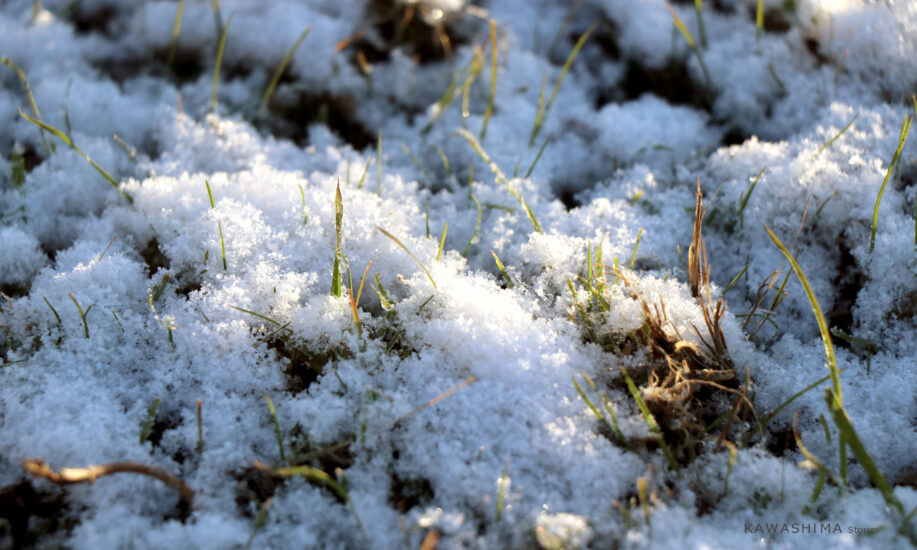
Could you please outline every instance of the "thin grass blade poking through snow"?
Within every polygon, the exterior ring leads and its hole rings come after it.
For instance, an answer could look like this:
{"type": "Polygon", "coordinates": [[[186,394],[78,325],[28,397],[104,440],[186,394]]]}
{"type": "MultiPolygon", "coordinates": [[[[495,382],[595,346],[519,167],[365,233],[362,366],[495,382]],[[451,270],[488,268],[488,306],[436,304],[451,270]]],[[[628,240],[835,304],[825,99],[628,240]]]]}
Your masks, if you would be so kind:
{"type": "Polygon", "coordinates": [[[262,117],[266,115],[269,103],[273,95],[280,80],[298,48],[311,31],[311,26],[307,26],[302,32],[288,51],[275,71],[264,93],[258,114],[262,117]]]}
{"type": "Polygon", "coordinates": [[[434,288],[438,288],[431,274],[418,258],[396,237],[392,234],[381,227],[377,226],[377,230],[378,230],[392,240],[412,258],[427,276],[434,288]]]}
{"type": "Polygon", "coordinates": [[[210,104],[210,112],[216,112],[218,103],[217,96],[217,92],[219,81],[220,72],[228,31],[235,14],[233,13],[228,18],[222,30],[216,54],[213,77],[210,104]]]}
{"type": "Polygon", "coordinates": [[[335,215],[335,231],[336,239],[332,275],[331,296],[342,297],[342,286],[341,263],[342,249],[341,244],[343,209],[342,198],[339,181],[335,193],[334,205],[335,215]]]}
{"type": "Polygon", "coordinates": [[[542,109],[540,100],[539,107],[536,113],[536,117],[529,141],[529,147],[533,146],[537,137],[554,102],[565,77],[569,71],[582,48],[592,33],[599,24],[594,22],[579,38],[564,64],[555,82],[548,100],[542,109]]]}
{"type": "Polygon", "coordinates": [[[132,204],[134,199],[124,190],[120,188],[118,182],[106,171],[93,160],[87,154],[74,144],[70,138],[62,131],[38,119],[25,114],[20,107],[19,114],[25,119],[39,127],[50,132],[73,149],[79,154],[114,187],[118,190],[127,201],[132,204]]]}
{"type": "Polygon", "coordinates": [[[533,212],[519,191],[514,188],[509,180],[498,166],[483,149],[477,139],[469,132],[462,127],[455,132],[467,140],[469,144],[472,148],[488,166],[495,175],[497,184],[505,184],[509,193],[518,200],[525,210],[534,230],[539,233],[543,232],[533,212]]]}
{"type": "Polygon", "coordinates": [[[173,65],[177,51],[178,44],[182,23],[185,4],[185,0],[179,0],[174,20],[171,41],[167,61],[167,66],[171,69],[173,65]]]}
{"type": "MultiPolygon", "coordinates": [[[[41,121],[41,116],[33,93],[23,70],[16,64],[6,56],[1,56],[0,62],[6,65],[16,73],[25,91],[29,101],[29,104],[35,119],[41,121]]],[[[53,144],[49,144],[45,139],[44,128],[41,131],[41,138],[43,146],[49,154],[54,152],[53,144]]]]}
{"type": "Polygon", "coordinates": [[[883,182],[879,190],[874,209],[870,236],[869,253],[873,251],[875,243],[875,239],[878,222],[879,206],[887,184],[892,174],[899,159],[908,136],[909,130],[914,119],[906,115],[902,125],[899,137],[899,144],[890,162],[883,182]]]}
{"type": "Polygon", "coordinates": [[[480,134],[482,141],[486,136],[488,124],[493,112],[494,106],[494,100],[496,92],[497,82],[498,44],[497,45],[496,23],[492,18],[489,22],[490,32],[491,60],[490,89],[487,106],[483,117],[482,126],[480,134]]]}

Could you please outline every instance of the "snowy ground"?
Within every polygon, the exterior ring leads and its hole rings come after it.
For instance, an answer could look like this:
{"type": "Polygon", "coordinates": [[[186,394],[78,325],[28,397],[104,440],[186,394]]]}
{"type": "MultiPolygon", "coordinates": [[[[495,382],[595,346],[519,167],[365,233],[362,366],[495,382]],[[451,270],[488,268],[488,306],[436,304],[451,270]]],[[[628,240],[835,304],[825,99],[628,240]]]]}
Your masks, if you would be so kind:
{"type": "Polygon", "coordinates": [[[908,140],[882,194],[873,242],[873,213],[906,117],[917,114],[917,2],[905,0],[765,0],[761,35],[756,36],[756,0],[704,1],[702,33],[692,2],[653,0],[371,0],[229,0],[187,0],[170,65],[176,1],[4,0],[0,10],[0,127],[0,546],[100,548],[414,548],[898,548],[915,544],[917,496],[917,137],[908,140]],[[828,374],[825,346],[804,290],[765,225],[796,255],[833,332],[846,414],[889,488],[878,489],[854,446],[844,447],[822,383],[777,411],[788,399],[828,374]],[[41,458],[55,471],[128,460],[161,467],[196,491],[191,503],[152,477],[122,473],[63,488],[23,471],[23,460],[41,458]],[[703,238],[711,271],[710,296],[692,297],[688,267],[698,178],[704,194],[703,238]],[[19,115],[19,110],[59,129],[117,181],[118,191],[73,148],[19,115]],[[304,28],[311,26],[263,113],[258,108],[275,70],[304,28]],[[663,432],[655,435],[627,387],[624,366],[663,432]],[[210,99],[221,27],[226,36],[215,109],[210,99]],[[721,296],[729,308],[712,332],[703,316],[721,296]],[[591,32],[554,97],[565,60],[589,28],[591,32]],[[496,21],[497,80],[493,83],[489,17],[496,21]],[[702,53],[703,64],[672,21],[681,19],[702,53]],[[823,469],[813,469],[792,433],[798,412],[798,436],[823,469]],[[39,116],[13,66],[20,66],[36,99],[39,116]],[[543,101],[551,104],[533,140],[533,127],[543,101]],[[473,135],[494,164],[488,165],[469,143],[473,135]],[[344,291],[332,293],[336,257],[344,291]],[[678,371],[680,384],[658,380],[678,371]],[[831,472],[819,493],[819,471],[831,472]]]}

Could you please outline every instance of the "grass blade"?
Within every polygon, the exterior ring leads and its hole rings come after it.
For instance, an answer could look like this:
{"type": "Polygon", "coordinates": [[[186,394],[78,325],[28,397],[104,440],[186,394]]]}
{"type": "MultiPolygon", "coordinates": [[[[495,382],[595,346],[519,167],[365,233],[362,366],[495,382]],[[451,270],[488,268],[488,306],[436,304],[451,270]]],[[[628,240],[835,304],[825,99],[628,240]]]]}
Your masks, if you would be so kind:
{"type": "Polygon", "coordinates": [[[899,513],[904,514],[904,507],[894,494],[893,489],[879,470],[872,458],[867,451],[855,430],[849,417],[840,402],[830,389],[825,389],[825,399],[842,439],[850,448],[857,460],[867,473],[872,482],[880,492],[888,505],[895,508],[899,513]]]}
{"type": "Polygon", "coordinates": [[[639,228],[636,240],[635,245],[632,252],[632,256],[630,262],[629,267],[631,270],[634,268],[637,252],[642,235],[642,228],[639,228]]]}
{"type": "Polygon", "coordinates": [[[48,308],[51,310],[55,317],[59,326],[63,323],[58,313],[54,307],[52,306],[44,294],[41,295],[48,308]]]}
{"type": "Polygon", "coordinates": [[[255,312],[235,306],[229,305],[234,309],[252,315],[270,323],[280,328],[289,332],[293,332],[286,325],[282,324],[277,321],[273,319],[255,312]]]}
{"type": "Polygon", "coordinates": [[[900,133],[898,146],[892,158],[877,197],[874,209],[871,230],[869,251],[870,253],[874,250],[875,239],[878,221],[879,206],[886,186],[900,157],[903,148],[907,139],[910,127],[914,119],[906,114],[900,133]]]}
{"type": "Polygon", "coordinates": [[[593,23],[579,38],[564,64],[555,82],[548,100],[543,109],[539,109],[533,129],[529,141],[529,147],[533,146],[535,140],[542,127],[544,120],[548,114],[559,91],[559,89],[565,77],[582,48],[599,23],[593,23]]]}
{"type": "Polygon", "coordinates": [[[462,254],[466,258],[474,241],[478,234],[480,227],[482,215],[482,209],[481,205],[479,201],[474,194],[470,193],[470,197],[474,202],[476,206],[477,210],[477,216],[476,221],[473,232],[462,254]]]}
{"type": "Polygon", "coordinates": [[[343,205],[339,182],[336,189],[334,204],[335,210],[335,225],[336,241],[332,275],[331,295],[337,297],[342,297],[342,281],[340,261],[342,254],[342,245],[341,247],[342,233],[343,205]]]}
{"type": "Polygon", "coordinates": [[[765,227],[770,237],[789,262],[793,269],[804,289],[817,322],[825,349],[827,364],[831,377],[833,390],[839,404],[843,404],[839,374],[830,332],[821,309],[809,283],[804,273],[796,260],[775,234],[769,228],[765,227]]]}
{"type": "Polygon", "coordinates": [[[439,246],[436,257],[436,261],[438,262],[440,261],[443,250],[447,232],[448,226],[448,222],[446,222],[444,228],[441,238],[439,246]]]}
{"type": "Polygon", "coordinates": [[[223,25],[219,0],[211,0],[211,6],[214,18],[216,33],[217,37],[221,36],[223,31],[223,25]]]}
{"type": "Polygon", "coordinates": [[[697,21],[699,38],[700,38],[700,46],[705,49],[708,47],[707,35],[703,17],[703,0],[695,0],[695,12],[697,21]]]}
{"type": "Polygon", "coordinates": [[[659,436],[659,445],[672,470],[678,472],[679,468],[674,456],[664,439],[662,432],[659,426],[642,397],[640,392],[626,370],[622,368],[622,372],[629,390],[649,426],[651,432],[659,436]]]}
{"type": "Polygon", "coordinates": [[[174,63],[181,29],[185,4],[185,0],[179,0],[174,20],[171,41],[167,61],[168,68],[171,69],[174,63]]]}
{"type": "Polygon", "coordinates": [[[381,227],[377,226],[377,229],[392,240],[408,254],[417,264],[427,276],[434,288],[438,288],[430,273],[420,261],[399,239],[381,227]]]}
{"type": "Polygon", "coordinates": [[[849,129],[854,123],[858,116],[858,111],[852,118],[835,136],[830,139],[823,145],[819,148],[817,152],[813,155],[813,159],[829,147],[849,129]]]}
{"type": "Polygon", "coordinates": [[[88,324],[86,318],[92,306],[91,304],[85,311],[83,309],[73,295],[68,293],[68,295],[75,305],[79,313],[84,329],[84,337],[88,339],[89,337],[89,333],[88,324]]]}
{"type": "MultiPolygon", "coordinates": [[[[21,68],[6,56],[1,56],[0,61],[16,73],[27,95],[31,109],[35,118],[40,121],[41,117],[35,98],[24,72],[21,68]]],[[[41,137],[43,145],[48,152],[52,153],[54,149],[46,141],[44,133],[44,128],[41,132],[41,137]]]]}
{"type": "Polygon", "coordinates": [[[515,286],[509,275],[506,271],[502,263],[496,254],[492,249],[491,251],[499,271],[501,275],[507,283],[507,288],[511,289],[515,286]]]}
{"type": "Polygon", "coordinates": [[[139,442],[141,446],[148,440],[152,430],[160,403],[160,398],[155,398],[149,409],[145,419],[141,424],[141,428],[139,436],[139,442]]]}
{"type": "Polygon", "coordinates": [[[293,56],[301,44],[311,31],[311,26],[307,26],[302,32],[288,51],[275,71],[263,96],[258,115],[262,117],[266,114],[269,103],[283,74],[291,61],[293,56]]]}
{"type": "Polygon", "coordinates": [[[740,222],[740,226],[744,226],[744,212],[751,195],[755,188],[760,178],[767,168],[766,164],[758,173],[753,180],[747,192],[741,196],[738,213],[740,222]]]}
{"type": "Polygon", "coordinates": [[[505,184],[509,193],[518,200],[525,210],[534,230],[539,233],[543,233],[542,229],[530,207],[520,193],[515,189],[502,171],[483,149],[478,141],[471,133],[461,127],[456,132],[467,140],[472,149],[477,153],[488,166],[495,175],[497,184],[505,184]]]}
{"type": "Polygon", "coordinates": [[[263,397],[267,403],[274,429],[279,451],[280,461],[285,463],[285,458],[282,433],[276,414],[276,410],[270,397],[264,393],[263,397]]]}
{"type": "Polygon", "coordinates": [[[235,14],[231,14],[224,26],[220,38],[216,55],[212,85],[210,108],[210,112],[215,112],[217,107],[217,92],[220,70],[229,28],[235,14]]]}
{"type": "Polygon", "coordinates": [[[64,132],[38,119],[25,114],[20,107],[19,111],[20,115],[30,122],[43,129],[49,131],[74,150],[79,154],[114,187],[119,190],[128,202],[132,204],[134,199],[124,190],[119,188],[118,182],[106,171],[93,160],[83,151],[79,148],[68,138],[64,132]]]}
{"type": "Polygon", "coordinates": [[[673,23],[685,39],[697,58],[706,82],[708,89],[712,88],[712,82],[700,49],[694,39],[692,35],[676,12],[671,6],[667,6],[673,19],[673,23]]]}
{"type": "Polygon", "coordinates": [[[491,60],[490,91],[487,106],[483,117],[482,128],[480,134],[480,139],[484,139],[486,135],[488,124],[493,112],[497,81],[498,47],[496,36],[496,23],[492,18],[489,22],[490,30],[491,54],[491,60]]]}
{"type": "Polygon", "coordinates": [[[760,46],[760,41],[763,34],[764,26],[764,0],[757,0],[756,15],[756,46],[760,46]]]}
{"type": "Polygon", "coordinates": [[[540,148],[534,159],[532,163],[525,174],[524,178],[529,178],[542,155],[546,147],[549,143],[553,136],[553,132],[547,136],[547,137],[540,148]]]}

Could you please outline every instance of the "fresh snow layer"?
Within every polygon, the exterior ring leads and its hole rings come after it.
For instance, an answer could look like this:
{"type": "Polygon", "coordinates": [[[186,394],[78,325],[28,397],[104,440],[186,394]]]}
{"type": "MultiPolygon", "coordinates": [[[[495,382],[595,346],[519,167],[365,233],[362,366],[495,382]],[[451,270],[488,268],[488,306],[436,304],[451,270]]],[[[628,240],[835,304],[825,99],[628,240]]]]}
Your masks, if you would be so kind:
{"type": "Polygon", "coordinates": [[[27,478],[20,461],[40,456],[54,469],[129,460],[161,466],[197,491],[191,509],[180,514],[175,491],[148,477],[122,474],[60,489],[33,479],[43,496],[63,503],[52,523],[32,506],[22,541],[13,512],[0,522],[2,545],[59,543],[72,548],[289,548],[417,548],[437,534],[439,548],[907,548],[906,526],[855,459],[849,461],[847,489],[830,480],[812,503],[818,477],[792,440],[793,415],[806,448],[834,472],[840,469],[836,431],[819,385],[772,417],[756,445],[731,453],[712,436],[698,457],[674,473],[656,446],[618,446],[577,392],[571,376],[598,402],[584,375],[607,392],[624,436],[638,442],[652,434],[618,374],[644,355],[610,353],[589,340],[586,328],[611,337],[641,330],[645,320],[638,297],[666,308],[667,333],[702,347],[708,337],[700,304],[690,295],[687,264],[698,178],[708,206],[704,235],[714,294],[729,303],[722,329],[730,357],[762,418],[825,374],[825,350],[803,288],[763,227],[768,226],[796,255],[831,326],[849,332],[852,344],[834,337],[846,412],[906,513],[917,507],[917,337],[917,138],[907,141],[889,181],[884,183],[905,116],[917,114],[917,2],[842,0],[765,1],[767,27],[756,39],[754,0],[705,2],[703,65],[673,25],[673,13],[701,40],[693,5],[656,0],[338,1],[223,0],[217,20],[208,1],[185,2],[174,73],[167,68],[177,2],[7,1],[0,6],[0,52],[26,74],[43,121],[67,132],[74,144],[120,182],[117,192],[77,151],[18,115],[34,113],[16,72],[0,66],[0,482],[7,496],[27,478]],[[598,327],[586,327],[575,304],[591,300],[581,278],[600,246],[607,269],[609,311],[598,327]],[[300,476],[273,483],[250,468],[256,459],[272,467],[309,464],[346,484],[349,500],[300,476]],[[363,291],[353,314],[348,293],[331,296],[338,188],[342,207],[343,288],[363,291]],[[312,30],[292,59],[265,116],[258,113],[264,89],[289,48],[307,25],[312,30]],[[488,16],[497,21],[498,77],[486,137],[480,137],[491,86],[488,16]],[[215,110],[210,108],[218,20],[228,30],[215,110]],[[598,24],[554,96],[565,58],[592,22],[598,24]],[[494,166],[482,161],[458,128],[478,137],[494,166]],[[537,137],[531,140],[533,122],[547,98],[553,99],[537,137]],[[159,404],[148,440],[138,440],[155,399],[159,404]],[[538,233],[512,191],[522,196],[544,232],[538,233]],[[639,502],[638,478],[648,483],[647,517],[639,502]],[[870,228],[879,191],[883,189],[873,247],[870,228]],[[201,403],[203,448],[198,450],[197,403],[201,403]],[[264,395],[276,406],[277,435],[264,395]]]}

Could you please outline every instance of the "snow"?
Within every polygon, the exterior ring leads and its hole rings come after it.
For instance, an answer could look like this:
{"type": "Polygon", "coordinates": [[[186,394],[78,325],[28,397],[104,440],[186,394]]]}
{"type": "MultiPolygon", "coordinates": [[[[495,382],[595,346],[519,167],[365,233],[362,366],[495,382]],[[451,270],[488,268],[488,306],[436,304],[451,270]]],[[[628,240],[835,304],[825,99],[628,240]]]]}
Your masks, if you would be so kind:
{"type": "Polygon", "coordinates": [[[24,70],[41,115],[118,181],[121,195],[74,149],[18,115],[34,114],[16,72],[0,66],[0,486],[5,500],[25,481],[58,506],[54,523],[25,504],[27,541],[13,512],[0,519],[1,546],[60,543],[72,548],[246,547],[416,548],[435,531],[439,548],[907,548],[907,526],[849,452],[848,487],[830,480],[812,502],[818,478],[792,439],[794,415],[805,447],[832,471],[839,471],[838,433],[823,397],[829,381],[797,397],[760,430],[750,414],[732,421],[735,461],[716,427],[673,472],[622,378],[626,367],[649,398],[645,372],[658,358],[641,343],[646,307],[665,306],[664,338],[704,353],[710,339],[702,305],[690,294],[688,264],[698,178],[708,207],[703,235],[711,270],[711,294],[728,302],[721,331],[736,378],[733,391],[695,390],[712,412],[730,410],[743,384],[760,420],[827,373],[824,347],[804,289],[766,232],[768,226],[797,257],[834,332],[845,410],[906,514],[917,506],[913,450],[917,445],[917,247],[917,139],[908,140],[881,197],[874,247],[870,246],[873,212],[906,116],[915,115],[917,3],[844,0],[765,1],[769,27],[756,39],[753,0],[704,2],[709,90],[696,55],[673,27],[671,8],[700,40],[693,6],[656,0],[518,1],[222,1],[220,23],[229,25],[216,106],[210,106],[217,24],[209,1],[186,2],[174,71],[166,66],[177,2],[47,1],[33,17],[33,2],[13,0],[0,5],[0,53],[24,70]],[[39,456],[55,469],[129,460],[163,467],[197,491],[190,509],[182,510],[172,489],[149,477],[120,474],[62,488],[23,473],[20,462],[39,456]],[[564,80],[535,140],[533,123],[576,39],[594,22],[600,22],[564,80]],[[272,468],[312,465],[347,487],[347,501],[315,479],[270,477],[251,468],[256,459],[272,468]],[[292,59],[265,116],[257,114],[268,80],[298,35],[312,29],[292,59]],[[343,295],[331,295],[337,189],[342,197],[343,295]],[[491,86],[488,14],[497,21],[498,79],[486,137],[481,133],[491,86]],[[626,446],[587,407],[573,379],[597,407],[614,410],[626,446]],[[458,129],[474,136],[509,182],[499,182],[458,129]],[[588,261],[605,272],[604,307],[589,289],[588,261]],[[150,438],[137,437],[155,399],[160,401],[150,438]],[[538,232],[509,187],[519,191],[544,232],[538,232]],[[463,88],[476,55],[482,71],[467,87],[467,113],[463,88]],[[452,81],[457,92],[448,107],[437,104],[452,81]],[[18,162],[26,162],[25,181],[13,177],[18,162]],[[264,397],[276,407],[277,434],[264,397]],[[513,286],[496,269],[497,254],[513,286]]]}

